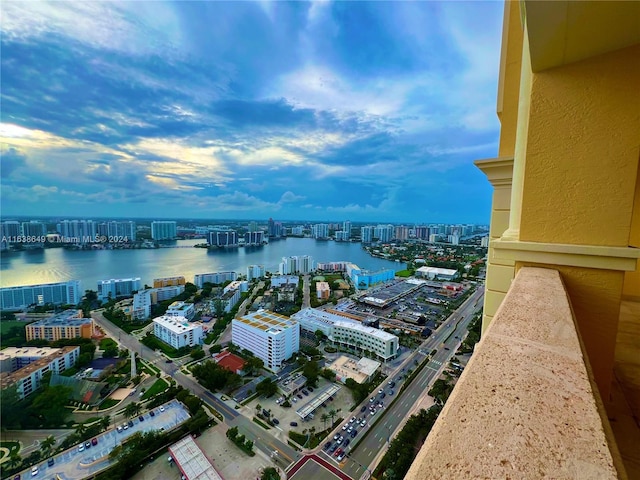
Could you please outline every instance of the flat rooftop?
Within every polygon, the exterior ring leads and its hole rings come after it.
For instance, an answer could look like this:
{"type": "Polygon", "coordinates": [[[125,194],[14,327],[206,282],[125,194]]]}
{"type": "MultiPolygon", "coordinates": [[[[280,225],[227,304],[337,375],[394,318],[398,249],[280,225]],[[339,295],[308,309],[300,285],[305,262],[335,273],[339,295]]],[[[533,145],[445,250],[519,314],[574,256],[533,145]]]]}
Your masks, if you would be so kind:
{"type": "Polygon", "coordinates": [[[75,346],[67,346],[62,348],[52,349],[55,350],[48,355],[44,356],[13,372],[5,374],[0,374],[0,388],[3,389],[29,376],[34,372],[50,364],[58,358],[64,357],[68,353],[81,347],[75,346]]]}
{"type": "Polygon", "coordinates": [[[288,317],[265,310],[257,310],[259,311],[249,313],[239,318],[233,319],[236,321],[241,322],[252,327],[266,331],[271,330],[284,330],[293,327],[297,322],[288,317]]]}
{"type": "Polygon", "coordinates": [[[163,327],[175,333],[182,333],[190,331],[195,329],[201,325],[198,324],[190,323],[185,317],[181,316],[162,316],[154,319],[153,318],[153,322],[158,324],[163,327]]]}
{"type": "Polygon", "coordinates": [[[217,472],[211,462],[206,455],[190,435],[188,435],[169,447],[169,451],[183,475],[189,480],[224,480],[222,476],[217,472]]]}
{"type": "Polygon", "coordinates": [[[394,335],[379,329],[372,327],[365,326],[361,324],[352,322],[347,320],[348,321],[338,321],[334,322],[334,326],[348,328],[362,332],[380,339],[385,341],[390,340],[398,337],[394,335]]]}
{"type": "Polygon", "coordinates": [[[82,318],[82,310],[69,309],[45,319],[29,324],[30,327],[47,326],[77,326],[93,322],[91,318],[82,318]]]}

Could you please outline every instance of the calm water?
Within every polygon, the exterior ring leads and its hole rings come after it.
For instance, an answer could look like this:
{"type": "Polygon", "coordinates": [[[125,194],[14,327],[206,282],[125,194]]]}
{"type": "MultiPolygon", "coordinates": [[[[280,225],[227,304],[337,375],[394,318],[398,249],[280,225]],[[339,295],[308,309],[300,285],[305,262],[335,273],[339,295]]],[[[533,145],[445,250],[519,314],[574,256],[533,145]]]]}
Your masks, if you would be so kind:
{"type": "MultiPolygon", "coordinates": [[[[98,280],[118,278],[141,277],[143,283],[152,284],[153,278],[182,275],[189,281],[193,281],[194,274],[222,271],[234,271],[246,275],[246,266],[253,264],[263,264],[268,271],[276,272],[283,256],[312,255],[314,262],[349,261],[365,269],[391,268],[397,271],[405,268],[405,264],[397,263],[371,257],[358,243],[320,242],[307,238],[289,238],[273,242],[261,248],[242,248],[230,250],[209,251],[198,248],[172,248],[128,250],[99,250],[73,251],[60,248],[17,252],[3,252],[0,258],[0,287],[74,280],[80,280],[82,289],[96,289],[98,280]]],[[[179,240],[175,244],[179,246],[193,246],[203,240],[179,240]]]]}

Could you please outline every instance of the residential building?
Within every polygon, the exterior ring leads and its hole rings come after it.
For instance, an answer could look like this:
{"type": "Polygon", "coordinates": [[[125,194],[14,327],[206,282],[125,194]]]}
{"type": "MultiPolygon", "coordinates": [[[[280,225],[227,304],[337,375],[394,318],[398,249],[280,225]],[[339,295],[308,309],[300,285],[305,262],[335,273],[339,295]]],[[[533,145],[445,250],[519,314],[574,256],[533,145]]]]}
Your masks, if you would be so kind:
{"type": "Polygon", "coordinates": [[[278,301],[283,302],[294,302],[296,294],[297,289],[296,285],[287,283],[288,284],[281,285],[277,290],[277,297],[278,301]]]}
{"type": "Polygon", "coordinates": [[[210,273],[198,274],[194,275],[194,284],[199,288],[203,287],[204,283],[221,284],[227,281],[235,281],[237,278],[237,272],[216,272],[210,273]]]}
{"type": "Polygon", "coordinates": [[[344,239],[345,241],[349,241],[351,237],[351,222],[347,220],[343,223],[343,227],[342,230],[344,233],[344,239]]]}
{"type": "Polygon", "coordinates": [[[475,162],[493,186],[490,233],[481,340],[405,479],[458,477],[462,471],[466,478],[505,478],[517,472],[518,478],[640,478],[640,395],[640,266],[640,156],[638,151],[640,126],[640,51],[640,2],[550,2],[525,0],[521,2],[505,2],[497,109],[501,126],[497,157],[475,162]]]}
{"type": "Polygon", "coordinates": [[[346,231],[341,230],[335,232],[335,240],[338,241],[349,241],[350,237],[346,231]]]}
{"type": "Polygon", "coordinates": [[[291,228],[291,234],[297,236],[303,236],[304,234],[304,226],[296,226],[291,228]]]}
{"type": "Polygon", "coordinates": [[[208,237],[208,242],[210,246],[223,247],[237,247],[238,243],[237,232],[230,230],[214,230],[209,232],[208,237]]]}
{"type": "Polygon", "coordinates": [[[97,229],[97,224],[92,220],[62,220],[56,227],[58,233],[62,236],[65,243],[76,243],[81,244],[92,243],[96,241],[97,229]]]}
{"type": "Polygon", "coordinates": [[[0,288],[1,310],[21,310],[33,305],[42,306],[47,304],[60,305],[75,305],[79,303],[82,295],[82,291],[80,285],[80,281],[72,280],[72,281],[35,285],[8,287],[0,288]]]}
{"type": "Polygon", "coordinates": [[[346,383],[346,380],[350,378],[361,384],[370,380],[381,367],[381,363],[365,357],[356,362],[356,361],[346,356],[340,356],[327,367],[331,370],[336,373],[336,380],[342,383],[346,383]]]}
{"type": "Polygon", "coordinates": [[[340,344],[356,348],[362,351],[367,351],[379,358],[385,360],[393,358],[397,355],[399,342],[398,337],[382,330],[362,325],[360,322],[338,315],[314,308],[304,308],[290,317],[299,323],[301,328],[310,332],[322,331],[330,340],[340,344]]]}
{"type": "Polygon", "coordinates": [[[379,283],[382,283],[391,280],[395,277],[395,271],[390,269],[384,269],[376,271],[363,270],[355,264],[347,263],[347,273],[353,284],[358,290],[363,290],[379,283]]]}
{"type": "Polygon", "coordinates": [[[103,301],[104,301],[110,298],[115,299],[118,297],[129,296],[141,289],[142,285],[140,276],[135,278],[102,280],[98,282],[97,286],[98,298],[103,301]]]}
{"type": "Polygon", "coordinates": [[[191,347],[202,344],[203,340],[203,330],[201,324],[189,322],[186,318],[165,315],[154,319],[153,318],[154,334],[160,340],[177,349],[184,347],[191,347]]]}
{"type": "Polygon", "coordinates": [[[109,239],[113,240],[115,243],[132,242],[136,242],[136,223],[132,221],[110,221],[108,222],[104,222],[97,225],[97,234],[101,236],[105,236],[109,239]]]}
{"type": "Polygon", "coordinates": [[[230,290],[238,290],[242,293],[243,292],[247,292],[248,288],[248,281],[241,281],[237,280],[230,283],[226,286],[224,287],[223,292],[226,292],[225,293],[230,290]]]}
{"type": "Polygon", "coordinates": [[[394,237],[395,239],[400,241],[404,241],[408,240],[409,236],[409,228],[405,226],[396,226],[395,228],[394,237]]]}
{"type": "Polygon", "coordinates": [[[311,256],[305,255],[303,256],[299,256],[283,257],[281,262],[279,266],[279,272],[281,275],[296,274],[301,274],[310,273],[313,269],[313,261],[311,256]]]}
{"type": "Polygon", "coordinates": [[[271,287],[278,288],[285,284],[292,284],[297,286],[299,281],[299,277],[294,275],[283,275],[279,276],[272,276],[270,280],[271,280],[271,287]]]}
{"type": "Polygon", "coordinates": [[[265,269],[264,265],[249,265],[247,268],[247,280],[250,281],[255,279],[259,279],[265,276],[265,269]]]}
{"type": "Polygon", "coordinates": [[[316,282],[316,295],[318,299],[325,300],[329,299],[331,292],[330,286],[328,282],[320,281],[321,282],[316,282]]]}
{"type": "Polygon", "coordinates": [[[311,226],[312,237],[317,239],[319,239],[317,238],[324,239],[329,237],[329,228],[328,224],[315,224],[311,226]]]}
{"type": "Polygon", "coordinates": [[[47,232],[46,225],[39,221],[31,221],[29,222],[22,222],[21,227],[21,231],[23,236],[28,237],[41,237],[46,236],[47,232]]]}
{"type": "Polygon", "coordinates": [[[0,376],[0,388],[4,389],[15,384],[20,400],[26,397],[41,387],[43,375],[48,372],[61,373],[75,365],[80,355],[80,346],[67,346],[61,348],[39,347],[9,347],[0,351],[0,364],[2,368],[0,376]]]}
{"type": "Polygon", "coordinates": [[[273,238],[281,237],[282,235],[282,224],[283,223],[274,221],[272,218],[269,218],[268,223],[268,230],[267,228],[268,237],[273,238]]]}
{"type": "Polygon", "coordinates": [[[160,302],[171,299],[183,293],[185,288],[184,285],[177,285],[175,286],[171,286],[147,289],[140,291],[133,296],[132,311],[132,319],[137,320],[142,320],[148,318],[151,314],[152,306],[160,302]]]}
{"type": "Polygon", "coordinates": [[[168,306],[165,316],[178,317],[183,317],[188,320],[192,320],[195,315],[195,308],[193,303],[186,303],[181,301],[177,301],[168,306]]]}
{"type": "Polygon", "coordinates": [[[436,233],[434,233],[429,235],[429,242],[431,243],[435,243],[439,241],[440,237],[440,235],[436,233]]]}
{"type": "Polygon", "coordinates": [[[186,281],[184,276],[177,276],[173,277],[169,277],[157,278],[153,280],[153,287],[158,288],[170,286],[185,285],[186,281]]]}
{"type": "Polygon", "coordinates": [[[177,222],[173,221],[153,221],[151,224],[151,231],[152,239],[156,241],[169,240],[174,240],[177,236],[177,222]]]}
{"type": "Polygon", "coordinates": [[[452,244],[454,245],[458,245],[459,243],[459,235],[455,234],[452,234],[447,236],[447,241],[452,244]]]}
{"type": "Polygon", "coordinates": [[[395,230],[394,225],[379,225],[375,227],[374,233],[374,237],[378,239],[378,241],[385,243],[390,242],[394,236],[395,230]]]}
{"type": "Polygon", "coordinates": [[[365,227],[361,227],[361,239],[362,243],[371,243],[373,242],[374,232],[375,230],[373,226],[363,226],[365,227]]]}
{"type": "Polygon", "coordinates": [[[244,236],[245,246],[260,246],[266,243],[265,233],[261,231],[255,231],[253,232],[246,232],[244,236]]]}
{"type": "Polygon", "coordinates": [[[423,226],[416,226],[415,229],[415,237],[419,239],[425,240],[429,240],[429,237],[431,233],[429,227],[427,226],[421,225],[423,226]]]}
{"type": "Polygon", "coordinates": [[[45,319],[29,324],[25,326],[26,336],[27,341],[39,339],[50,341],[54,341],[62,339],[83,338],[91,338],[93,333],[93,320],[90,318],[82,318],[82,310],[69,309],[45,319]]]}
{"type": "Polygon", "coordinates": [[[223,292],[220,298],[223,303],[225,312],[228,313],[237,305],[241,298],[241,293],[239,289],[233,289],[223,292]]]}
{"type": "Polygon", "coordinates": [[[349,262],[344,261],[340,262],[317,263],[316,270],[324,272],[344,272],[347,270],[347,266],[349,262]]]}
{"type": "Polygon", "coordinates": [[[488,235],[481,238],[481,247],[488,247],[489,245],[489,237],[488,235]]]}
{"type": "Polygon", "coordinates": [[[299,350],[300,336],[300,325],[287,317],[264,310],[260,310],[232,320],[232,343],[250,351],[264,362],[265,367],[273,371],[280,370],[285,360],[289,359],[293,354],[299,350]]]}

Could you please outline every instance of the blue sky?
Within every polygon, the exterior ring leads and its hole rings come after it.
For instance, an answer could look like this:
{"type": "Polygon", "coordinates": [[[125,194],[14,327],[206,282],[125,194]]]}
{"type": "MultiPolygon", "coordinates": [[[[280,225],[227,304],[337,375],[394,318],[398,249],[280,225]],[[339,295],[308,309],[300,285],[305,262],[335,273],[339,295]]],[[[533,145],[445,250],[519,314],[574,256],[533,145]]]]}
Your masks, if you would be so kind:
{"type": "Polygon", "coordinates": [[[495,112],[503,6],[501,2],[115,2],[3,2],[1,49],[1,121],[0,126],[2,214],[133,217],[256,218],[414,222],[489,222],[491,187],[472,160],[497,156],[499,125],[495,112]]]}

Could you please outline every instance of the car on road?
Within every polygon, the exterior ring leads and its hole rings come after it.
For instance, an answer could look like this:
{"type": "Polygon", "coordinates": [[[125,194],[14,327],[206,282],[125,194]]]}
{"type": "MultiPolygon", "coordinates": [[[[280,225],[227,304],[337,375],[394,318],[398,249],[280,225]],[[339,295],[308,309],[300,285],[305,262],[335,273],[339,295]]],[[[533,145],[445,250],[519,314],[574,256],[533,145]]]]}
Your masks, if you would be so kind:
{"type": "Polygon", "coordinates": [[[97,438],[93,438],[91,441],[91,443],[94,447],[95,446],[99,443],[98,442],[97,438]]]}
{"type": "Polygon", "coordinates": [[[169,363],[167,364],[173,363],[173,360],[172,359],[169,359],[165,360],[165,363],[169,363]]]}
{"type": "Polygon", "coordinates": [[[55,462],[54,458],[49,458],[47,462],[49,467],[53,466],[55,462]]]}
{"type": "Polygon", "coordinates": [[[444,350],[449,351],[450,351],[450,348],[448,347],[444,347],[444,350]]]}
{"type": "Polygon", "coordinates": [[[161,406],[160,408],[160,412],[164,412],[165,410],[164,406],[161,406]]]}

